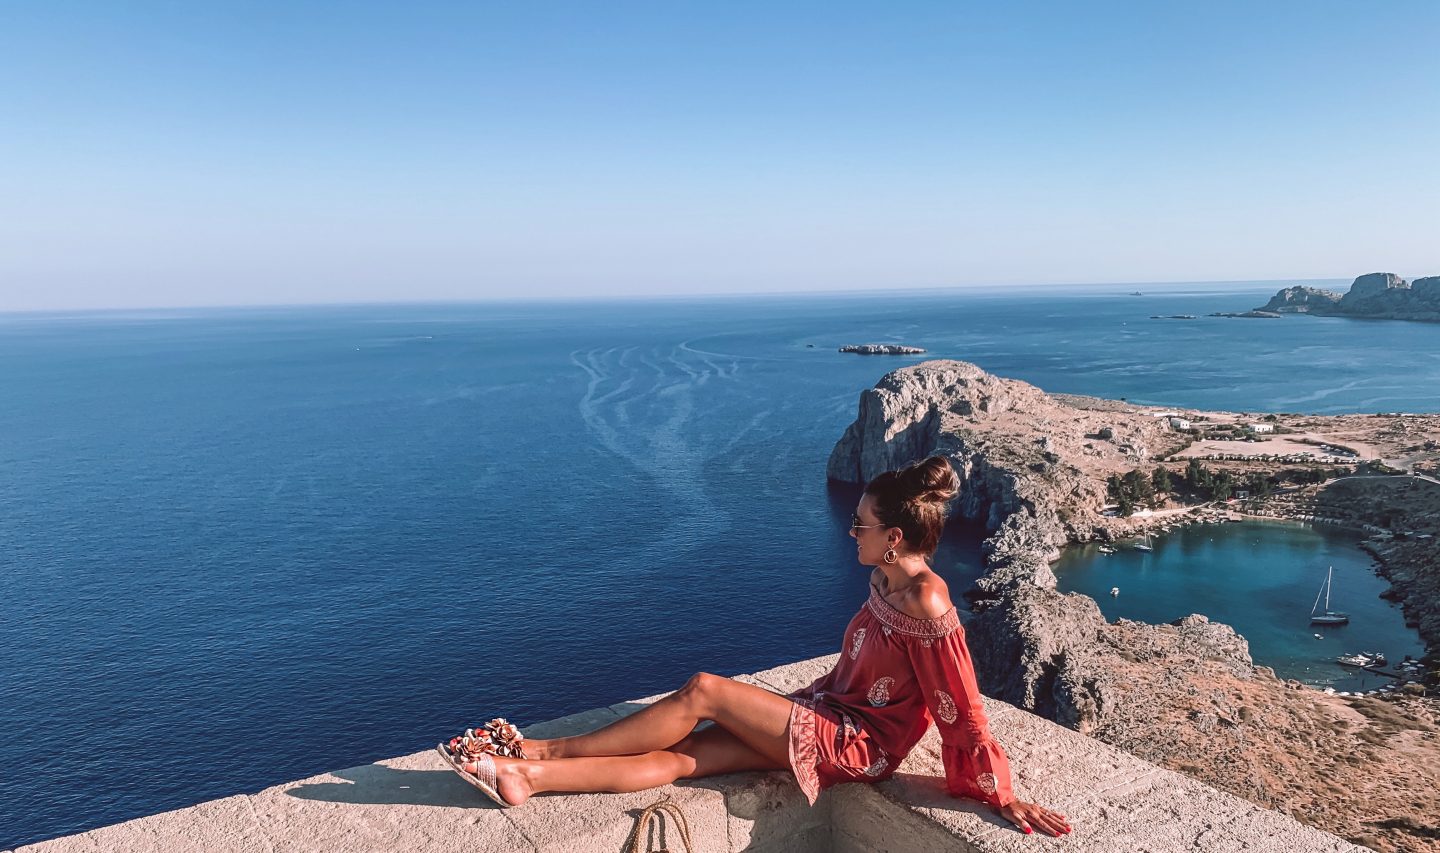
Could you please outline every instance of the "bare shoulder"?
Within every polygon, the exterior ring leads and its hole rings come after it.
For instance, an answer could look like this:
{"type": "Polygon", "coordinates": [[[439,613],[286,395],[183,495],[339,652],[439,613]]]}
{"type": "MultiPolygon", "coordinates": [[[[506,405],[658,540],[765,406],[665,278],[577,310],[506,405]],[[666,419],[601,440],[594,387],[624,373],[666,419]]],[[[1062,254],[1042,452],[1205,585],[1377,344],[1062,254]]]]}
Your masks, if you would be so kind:
{"type": "Polygon", "coordinates": [[[898,609],[913,617],[923,619],[933,619],[943,616],[953,608],[946,583],[937,575],[932,573],[922,581],[906,591],[906,596],[897,605],[898,609]]]}

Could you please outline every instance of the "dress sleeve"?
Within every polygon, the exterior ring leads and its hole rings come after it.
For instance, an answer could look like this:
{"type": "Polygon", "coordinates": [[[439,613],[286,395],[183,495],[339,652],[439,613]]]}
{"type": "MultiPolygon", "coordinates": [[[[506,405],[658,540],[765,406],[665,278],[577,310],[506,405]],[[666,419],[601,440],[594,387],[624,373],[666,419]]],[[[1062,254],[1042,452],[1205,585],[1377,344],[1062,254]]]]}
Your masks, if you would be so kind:
{"type": "Polygon", "coordinates": [[[1001,746],[991,737],[962,628],[958,628],[928,644],[912,638],[909,651],[916,678],[925,698],[925,706],[940,733],[947,791],[952,795],[980,800],[998,808],[1015,801],[1007,758],[1001,746]]]}

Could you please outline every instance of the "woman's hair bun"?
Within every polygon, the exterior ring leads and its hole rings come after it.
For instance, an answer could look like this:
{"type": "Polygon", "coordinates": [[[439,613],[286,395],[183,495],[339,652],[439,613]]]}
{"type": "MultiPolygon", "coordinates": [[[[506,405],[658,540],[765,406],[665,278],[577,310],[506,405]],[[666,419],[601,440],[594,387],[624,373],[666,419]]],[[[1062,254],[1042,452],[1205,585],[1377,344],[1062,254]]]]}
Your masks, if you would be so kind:
{"type": "Polygon", "coordinates": [[[909,500],[918,503],[947,503],[957,495],[960,481],[947,457],[936,455],[912,464],[897,472],[899,481],[909,500]]]}

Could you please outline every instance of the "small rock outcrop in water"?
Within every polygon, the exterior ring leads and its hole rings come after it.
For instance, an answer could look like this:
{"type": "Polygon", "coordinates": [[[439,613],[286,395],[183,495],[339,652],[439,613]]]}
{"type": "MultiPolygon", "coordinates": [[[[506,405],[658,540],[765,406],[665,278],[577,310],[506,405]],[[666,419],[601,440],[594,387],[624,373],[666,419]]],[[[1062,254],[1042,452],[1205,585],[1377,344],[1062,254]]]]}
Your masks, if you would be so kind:
{"type": "MultiPolygon", "coordinates": [[[[1288,287],[1281,290],[1265,305],[1255,311],[1282,314],[1310,314],[1322,316],[1340,316],[1379,319],[1395,319],[1421,321],[1440,321],[1440,276],[1421,278],[1411,283],[1394,273],[1376,273],[1363,275],[1355,279],[1348,292],[1341,294],[1333,291],[1303,286],[1288,287]]],[[[1227,314],[1226,316],[1247,316],[1243,314],[1227,314]]]]}
{"type": "Polygon", "coordinates": [[[925,354],[926,350],[922,348],[889,344],[865,344],[863,345],[849,345],[840,347],[838,352],[867,355],[925,354]]]}
{"type": "Polygon", "coordinates": [[[1280,318],[1282,314],[1275,312],[1266,310],[1257,309],[1253,310],[1240,312],[1215,312],[1208,315],[1215,317],[1242,318],[1253,318],[1276,319],[1280,318]]]}

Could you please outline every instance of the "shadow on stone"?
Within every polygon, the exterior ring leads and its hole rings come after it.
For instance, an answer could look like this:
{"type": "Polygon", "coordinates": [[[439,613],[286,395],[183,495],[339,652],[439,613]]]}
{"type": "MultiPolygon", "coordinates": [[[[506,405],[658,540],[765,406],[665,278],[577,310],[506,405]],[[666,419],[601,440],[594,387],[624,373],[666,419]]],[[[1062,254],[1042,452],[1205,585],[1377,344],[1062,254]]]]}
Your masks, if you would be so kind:
{"type": "Polygon", "coordinates": [[[986,804],[973,800],[951,796],[946,790],[944,779],[938,776],[904,773],[896,773],[888,780],[877,784],[877,788],[885,792],[892,799],[916,808],[971,814],[994,826],[1019,831],[1011,822],[998,815],[986,804]]]}
{"type": "Polygon", "coordinates": [[[400,770],[377,764],[371,764],[330,773],[346,782],[303,784],[284,792],[294,798],[314,801],[372,805],[428,805],[466,808],[499,808],[480,792],[460,779],[451,771],[400,770]]]}

